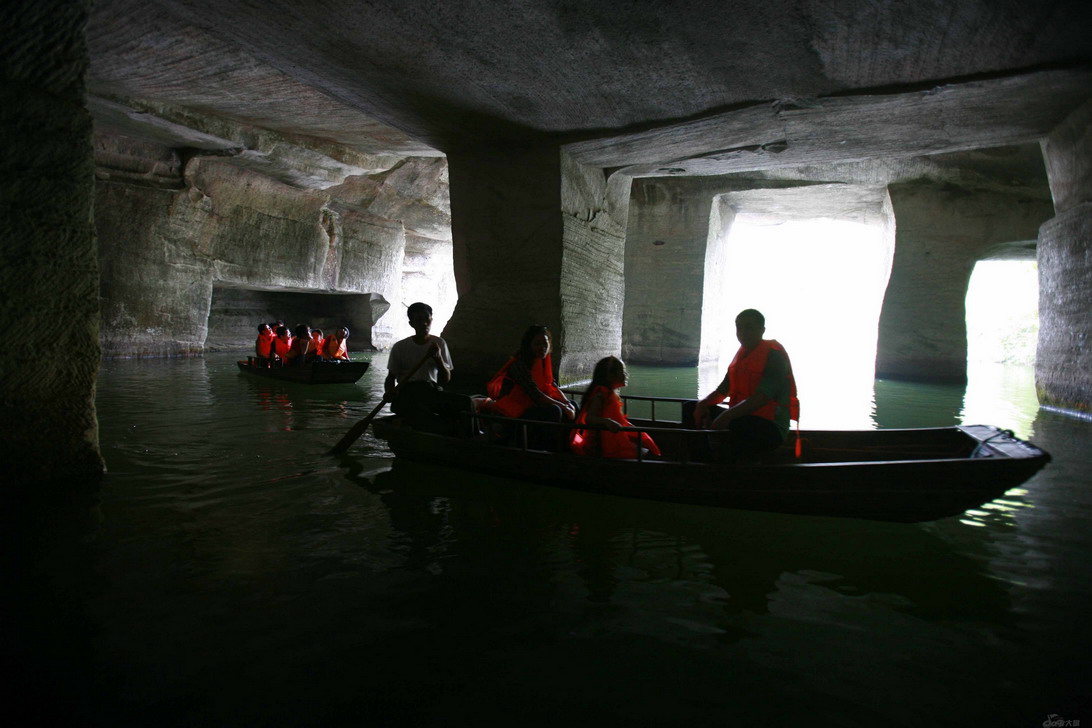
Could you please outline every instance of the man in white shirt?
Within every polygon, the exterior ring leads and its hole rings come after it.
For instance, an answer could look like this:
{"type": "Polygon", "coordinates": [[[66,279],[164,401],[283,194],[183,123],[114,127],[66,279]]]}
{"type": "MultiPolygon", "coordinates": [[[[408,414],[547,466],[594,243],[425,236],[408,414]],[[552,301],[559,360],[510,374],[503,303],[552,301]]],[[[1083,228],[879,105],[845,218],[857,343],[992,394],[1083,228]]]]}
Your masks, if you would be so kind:
{"type": "Polygon", "coordinates": [[[453,366],[447,343],[440,337],[431,335],[432,309],[428,304],[417,302],[410,305],[407,312],[409,322],[416,334],[397,342],[392,346],[388,360],[388,374],[384,383],[385,396],[391,403],[391,408],[394,413],[404,417],[412,427],[437,434],[454,434],[469,429],[469,419],[458,413],[471,411],[472,404],[469,397],[443,391],[442,386],[450,382],[453,366]]]}

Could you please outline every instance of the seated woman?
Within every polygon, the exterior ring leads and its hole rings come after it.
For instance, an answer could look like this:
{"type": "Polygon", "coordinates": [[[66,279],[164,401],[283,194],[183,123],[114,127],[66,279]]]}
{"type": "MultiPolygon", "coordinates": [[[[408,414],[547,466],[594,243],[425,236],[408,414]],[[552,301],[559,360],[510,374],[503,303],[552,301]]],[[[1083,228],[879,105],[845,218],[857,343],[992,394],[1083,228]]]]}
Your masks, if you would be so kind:
{"type": "Polygon", "coordinates": [[[257,326],[258,334],[255,345],[256,355],[256,366],[268,367],[273,354],[273,343],[276,337],[269,325],[264,323],[257,326]]]}
{"type": "MultiPolygon", "coordinates": [[[[518,351],[489,382],[487,390],[493,400],[485,412],[509,417],[550,422],[574,421],[575,407],[558,388],[554,377],[550,352],[550,332],[545,326],[533,325],[524,332],[518,351]]],[[[559,441],[563,441],[563,431],[556,428],[540,428],[530,433],[528,445],[537,449],[557,450],[559,441]]]]}
{"type": "Polygon", "coordinates": [[[614,458],[637,458],[637,447],[643,448],[652,455],[661,455],[659,448],[647,433],[621,432],[621,427],[630,427],[631,423],[622,411],[622,401],[617,392],[628,380],[628,374],[624,364],[620,359],[610,356],[599,361],[594,368],[592,381],[582,400],[580,409],[574,423],[605,426],[606,430],[573,429],[569,447],[576,454],[614,458]]]}
{"type": "Polygon", "coordinates": [[[347,347],[347,339],[349,335],[349,329],[346,327],[342,327],[334,334],[325,338],[322,353],[323,359],[328,360],[348,360],[347,347]]]}
{"type": "Polygon", "coordinates": [[[325,340],[321,329],[313,329],[311,333],[311,344],[308,348],[308,355],[313,355],[314,358],[321,358],[323,355],[325,340]]]}
{"type": "Polygon", "coordinates": [[[285,359],[286,364],[293,366],[300,366],[312,360],[308,358],[308,351],[312,345],[311,334],[309,326],[302,324],[296,327],[293,333],[292,344],[285,359]]]}
{"type": "Polygon", "coordinates": [[[276,336],[273,342],[273,351],[274,357],[282,363],[286,361],[291,349],[293,341],[286,326],[279,326],[276,330],[276,336]]]}

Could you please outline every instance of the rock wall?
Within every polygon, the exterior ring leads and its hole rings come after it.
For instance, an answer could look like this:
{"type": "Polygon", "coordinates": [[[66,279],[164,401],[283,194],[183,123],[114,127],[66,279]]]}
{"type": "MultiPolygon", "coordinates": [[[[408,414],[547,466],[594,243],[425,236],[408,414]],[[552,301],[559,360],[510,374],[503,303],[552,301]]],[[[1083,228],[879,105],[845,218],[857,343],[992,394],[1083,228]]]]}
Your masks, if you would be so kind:
{"type": "MultiPolygon", "coordinates": [[[[238,164],[233,159],[210,156],[183,157],[178,151],[124,137],[100,133],[95,142],[100,175],[96,193],[96,224],[100,246],[103,354],[109,356],[163,356],[199,354],[205,350],[211,312],[219,317],[227,308],[211,309],[214,291],[244,290],[307,293],[321,298],[306,303],[302,297],[265,298],[251,294],[247,306],[260,316],[252,324],[281,317],[288,325],[319,319],[324,307],[347,318],[354,344],[385,347],[394,340],[397,323],[370,302],[403,308],[403,269],[407,248],[407,229],[413,230],[415,275],[424,267],[435,288],[451,295],[450,240],[443,159],[404,159],[382,173],[349,177],[341,184],[318,190],[297,188],[238,164]],[[355,305],[326,296],[348,294],[367,296],[368,305],[355,305]],[[273,301],[285,307],[283,311],[268,310],[273,301]]],[[[239,323],[214,324],[213,348],[227,347],[226,333],[244,328],[239,323]]],[[[239,348],[249,348],[253,333],[239,341],[239,348]]],[[[450,310],[452,302],[445,299],[438,308],[450,310]]]]}
{"type": "Polygon", "coordinates": [[[529,324],[546,324],[554,334],[554,363],[562,383],[589,378],[591,365],[604,355],[619,353],[622,292],[622,249],[629,189],[629,179],[607,180],[602,170],[577,165],[554,145],[531,147],[456,150],[449,154],[453,237],[456,276],[460,298],[444,334],[452,348],[458,380],[479,388],[518,346],[521,334],[529,324]]]}
{"type": "Polygon", "coordinates": [[[1036,362],[1036,380],[1040,403],[1085,412],[1092,412],[1092,308],[1088,305],[1092,297],[1092,148],[1092,103],[1091,99],[1076,110],[1045,139],[1042,146],[1057,215],[1039,229],[1038,244],[1040,289],[1039,302],[1040,328],[1036,362]]]}
{"type": "Polygon", "coordinates": [[[479,387],[517,347],[523,330],[530,324],[546,324],[558,338],[561,331],[561,277],[563,222],[561,214],[561,170],[557,146],[527,148],[454,150],[448,154],[454,262],[459,301],[443,335],[451,347],[457,381],[479,387]]]}
{"type": "Polygon", "coordinates": [[[625,246],[625,293],[622,354],[625,361],[671,365],[697,364],[701,340],[703,285],[712,198],[721,184],[704,179],[651,178],[635,180],[631,196],[631,208],[625,246]]]}
{"type": "Polygon", "coordinates": [[[561,276],[562,337],[559,343],[562,354],[559,370],[560,382],[589,381],[596,362],[607,355],[619,355],[621,351],[624,286],[625,238],[631,183],[630,177],[618,175],[608,178],[604,170],[579,164],[562,151],[562,186],[563,252],[561,276]]]}
{"type": "Polygon", "coordinates": [[[10,347],[0,363],[0,416],[5,432],[0,441],[0,482],[8,493],[17,493],[33,481],[60,480],[80,486],[102,474],[93,392],[99,363],[97,267],[91,218],[93,189],[92,122],[82,103],[87,55],[83,34],[90,3],[67,0],[45,0],[34,3],[17,3],[2,12],[4,36],[0,54],[0,195],[5,201],[0,234],[3,263],[0,267],[0,320],[6,333],[46,343],[52,356],[42,356],[36,347],[10,347]]]}
{"type": "Polygon", "coordinates": [[[990,191],[975,191],[927,182],[893,184],[888,187],[896,222],[895,254],[879,322],[876,377],[919,381],[966,382],[967,335],[965,302],[968,282],[977,260],[996,256],[996,246],[1033,240],[1039,225],[1053,213],[1049,202],[990,191]]]}

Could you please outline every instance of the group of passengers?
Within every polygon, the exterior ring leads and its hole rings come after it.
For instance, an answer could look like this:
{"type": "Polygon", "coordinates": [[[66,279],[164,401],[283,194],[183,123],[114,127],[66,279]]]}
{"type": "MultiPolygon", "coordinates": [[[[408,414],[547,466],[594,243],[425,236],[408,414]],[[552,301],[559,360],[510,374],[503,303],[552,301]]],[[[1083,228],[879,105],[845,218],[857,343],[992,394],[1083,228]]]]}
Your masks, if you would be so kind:
{"type": "MultiPolygon", "coordinates": [[[[629,381],[624,361],[611,355],[598,361],[579,407],[561,391],[555,379],[551,356],[551,334],[545,326],[530,326],[523,335],[518,349],[487,384],[487,398],[477,399],[444,391],[454,369],[446,341],[430,334],[433,310],[425,303],[413,303],[408,310],[409,323],[416,333],[392,346],[384,389],[392,410],[418,429],[443,434],[472,435],[469,412],[555,424],[572,423],[573,427],[529,427],[518,432],[529,448],[553,451],[566,450],[577,454],[613,458],[636,458],[638,453],[656,456],[662,453],[648,433],[634,431],[625,414],[619,391],[629,381]]],[[[692,428],[712,431],[715,436],[695,439],[693,457],[733,462],[779,447],[788,436],[790,419],[799,419],[795,384],[787,352],[777,341],[764,339],[765,319],[759,311],[747,308],[735,317],[736,333],[740,346],[720,384],[707,397],[683,404],[683,422],[692,428]]]]}
{"type": "Polygon", "coordinates": [[[342,327],[329,336],[324,336],[322,329],[312,329],[306,324],[297,325],[292,331],[279,320],[272,323],[264,323],[257,326],[258,334],[255,345],[256,357],[256,365],[261,366],[301,365],[317,361],[343,361],[349,359],[347,345],[349,331],[348,327],[342,327]]]}

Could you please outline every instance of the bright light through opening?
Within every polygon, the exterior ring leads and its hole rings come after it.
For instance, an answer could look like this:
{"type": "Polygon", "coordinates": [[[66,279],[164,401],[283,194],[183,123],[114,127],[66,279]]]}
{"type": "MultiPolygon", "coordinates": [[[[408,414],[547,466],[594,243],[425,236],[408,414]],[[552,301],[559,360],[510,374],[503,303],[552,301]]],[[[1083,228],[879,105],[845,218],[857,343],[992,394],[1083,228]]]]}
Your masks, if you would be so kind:
{"type": "Polygon", "coordinates": [[[1030,437],[1038,405],[1034,384],[1034,365],[1038,334],[1038,279],[1036,262],[1025,260],[987,260],[977,263],[970,279],[966,299],[966,318],[968,337],[968,382],[961,419],[964,424],[988,423],[1012,429],[1021,437],[1030,437]]]}
{"type": "MultiPolygon", "coordinates": [[[[891,266],[892,248],[884,227],[840,220],[823,219],[767,224],[741,213],[736,217],[727,240],[724,310],[703,313],[732,317],[744,308],[756,308],[766,316],[766,337],[779,340],[790,354],[801,400],[802,428],[871,429],[871,409],[879,314],[891,266]]],[[[719,365],[702,369],[701,391],[706,392],[715,387],[738,344],[732,339],[722,342],[719,365]]]]}
{"type": "Polygon", "coordinates": [[[1029,366],[1034,365],[1038,331],[1038,288],[1037,265],[1035,261],[984,260],[977,263],[970,279],[966,301],[966,316],[968,336],[968,362],[1029,366]]]}

